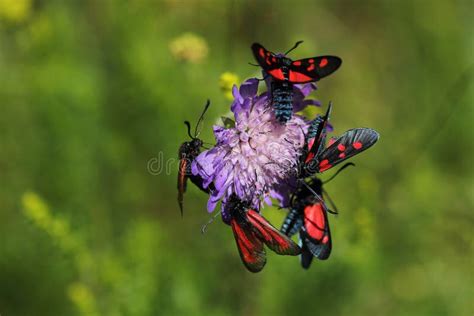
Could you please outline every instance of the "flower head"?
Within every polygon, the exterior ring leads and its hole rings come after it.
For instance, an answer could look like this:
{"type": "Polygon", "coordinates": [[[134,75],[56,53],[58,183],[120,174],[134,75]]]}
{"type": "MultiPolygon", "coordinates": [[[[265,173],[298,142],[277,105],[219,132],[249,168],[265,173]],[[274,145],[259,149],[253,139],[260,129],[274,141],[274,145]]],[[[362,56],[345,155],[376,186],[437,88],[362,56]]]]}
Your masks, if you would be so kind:
{"type": "Polygon", "coordinates": [[[209,49],[206,40],[198,35],[191,33],[185,33],[171,41],[169,45],[170,50],[172,54],[176,59],[187,62],[194,63],[198,63],[202,61],[207,57],[209,49]]]}
{"type": "Polygon", "coordinates": [[[0,3],[0,20],[4,19],[10,22],[15,23],[20,23],[24,21],[31,15],[33,6],[31,0],[2,0],[0,3]]]}
{"type": "MultiPolygon", "coordinates": [[[[208,203],[208,210],[212,211],[221,199],[223,211],[227,200],[233,193],[241,199],[249,202],[254,209],[259,210],[261,206],[262,197],[269,202],[269,196],[282,200],[284,197],[273,189],[281,184],[289,181],[296,173],[291,171],[296,168],[301,149],[304,144],[308,122],[299,115],[294,115],[284,126],[275,119],[271,104],[271,97],[268,91],[257,96],[258,79],[249,79],[238,88],[234,85],[233,90],[234,101],[230,107],[235,117],[235,127],[225,128],[221,126],[214,126],[214,133],[217,143],[212,149],[202,152],[195,160],[192,165],[193,174],[198,175],[203,178],[204,187],[213,183],[215,189],[211,194],[208,203]]],[[[295,110],[300,110],[308,104],[304,102],[304,97],[315,88],[311,85],[295,85],[296,96],[301,96],[294,99],[295,110]]],[[[228,214],[223,213],[224,220],[228,219],[228,214]]]]}

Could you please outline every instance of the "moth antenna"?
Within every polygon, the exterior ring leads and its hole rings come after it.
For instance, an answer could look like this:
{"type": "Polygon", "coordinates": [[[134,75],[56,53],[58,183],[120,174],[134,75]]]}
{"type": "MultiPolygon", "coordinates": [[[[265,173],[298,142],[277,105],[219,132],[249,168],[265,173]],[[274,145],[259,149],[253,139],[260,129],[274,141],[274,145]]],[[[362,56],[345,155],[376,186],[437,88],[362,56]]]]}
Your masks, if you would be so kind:
{"type": "Polygon", "coordinates": [[[325,190],[322,191],[325,196],[329,202],[333,210],[327,209],[328,212],[335,215],[338,215],[339,213],[338,209],[333,201],[330,197],[326,190],[325,192],[325,190]]]}
{"type": "Polygon", "coordinates": [[[271,76],[269,74],[265,72],[265,74],[262,79],[263,80],[265,80],[271,76]]]}
{"type": "Polygon", "coordinates": [[[297,41],[294,46],[287,51],[284,55],[286,55],[295,49],[302,43],[304,42],[302,41],[297,41]]]}
{"type": "Polygon", "coordinates": [[[195,128],[194,135],[195,133],[195,138],[199,137],[200,131],[198,133],[198,129],[199,129],[204,117],[204,115],[209,107],[210,105],[210,100],[208,99],[204,108],[203,112],[201,114],[200,118],[199,118],[195,128]]]}
{"type": "MultiPolygon", "coordinates": [[[[329,213],[334,214],[338,214],[337,209],[334,204],[330,198],[327,200],[330,202],[331,206],[335,208],[336,210],[335,212],[330,210],[326,205],[326,204],[322,197],[318,194],[304,181],[303,182],[303,183],[310,191],[323,206],[329,213]]],[[[327,193],[326,191],[326,196],[328,196],[327,193]]]]}
{"type": "Polygon", "coordinates": [[[187,131],[190,138],[192,139],[196,138],[191,135],[191,126],[189,121],[184,121],[184,123],[187,127],[187,131]]]}
{"type": "Polygon", "coordinates": [[[302,182],[311,193],[315,196],[318,201],[324,204],[324,202],[320,195],[313,190],[304,180],[302,182]]]}
{"type": "Polygon", "coordinates": [[[325,184],[329,182],[335,178],[340,172],[350,166],[354,166],[355,168],[355,164],[351,162],[349,162],[343,165],[343,166],[339,168],[337,172],[327,180],[322,183],[325,184]]]}
{"type": "Polygon", "coordinates": [[[332,110],[332,101],[329,101],[328,107],[327,111],[325,115],[325,119],[328,120],[331,112],[332,110]]]}
{"type": "Polygon", "coordinates": [[[248,63],[249,65],[254,66],[260,67],[260,65],[249,62],[248,63]]]}
{"type": "Polygon", "coordinates": [[[216,214],[213,215],[208,221],[208,222],[201,227],[201,233],[204,234],[206,232],[207,228],[207,226],[211,224],[220,213],[220,211],[217,211],[216,214]]]}

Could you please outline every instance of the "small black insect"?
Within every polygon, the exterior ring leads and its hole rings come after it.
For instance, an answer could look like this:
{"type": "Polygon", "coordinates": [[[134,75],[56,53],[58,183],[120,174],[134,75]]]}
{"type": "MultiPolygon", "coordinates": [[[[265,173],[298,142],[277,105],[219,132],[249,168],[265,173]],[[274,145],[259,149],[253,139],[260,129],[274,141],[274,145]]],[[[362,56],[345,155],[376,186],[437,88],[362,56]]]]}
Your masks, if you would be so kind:
{"type": "Polygon", "coordinates": [[[207,193],[212,189],[208,187],[204,189],[203,185],[203,181],[201,177],[192,174],[191,169],[191,164],[200,153],[203,146],[203,141],[198,138],[200,132],[199,128],[202,121],[207,110],[210,105],[210,101],[208,100],[195,128],[194,135],[191,135],[191,124],[187,121],[183,122],[187,125],[188,134],[192,141],[182,143],[179,149],[179,165],[177,186],[178,190],[178,202],[182,216],[183,214],[183,204],[184,194],[186,190],[188,177],[198,188],[207,193]]]}

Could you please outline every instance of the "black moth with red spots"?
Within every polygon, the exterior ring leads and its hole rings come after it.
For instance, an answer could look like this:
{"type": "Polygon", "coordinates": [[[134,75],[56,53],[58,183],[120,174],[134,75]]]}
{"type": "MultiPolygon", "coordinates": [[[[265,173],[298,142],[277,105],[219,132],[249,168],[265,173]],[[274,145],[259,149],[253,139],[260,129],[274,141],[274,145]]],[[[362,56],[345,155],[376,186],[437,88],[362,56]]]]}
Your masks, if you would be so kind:
{"type": "MultiPolygon", "coordinates": [[[[301,257],[301,264],[306,269],[310,266],[313,256],[321,260],[327,259],[331,253],[332,245],[327,214],[329,211],[323,199],[322,181],[315,176],[316,173],[321,173],[339,164],[345,160],[371,147],[378,140],[379,135],[375,130],[367,128],[359,128],[348,130],[340,137],[331,139],[326,147],[327,126],[332,107],[330,102],[325,116],[316,118],[312,123],[308,131],[300,162],[300,173],[298,177],[297,185],[292,195],[289,207],[290,210],[282,225],[281,232],[290,237],[298,232],[300,233],[301,257]]],[[[337,173],[352,163],[347,163],[337,173]]]]}
{"type": "Polygon", "coordinates": [[[291,118],[293,109],[293,84],[297,84],[314,82],[335,72],[340,66],[342,61],[339,57],[333,56],[321,56],[298,60],[294,61],[286,57],[289,52],[297,47],[302,42],[297,42],[294,47],[284,54],[275,54],[265,49],[261,44],[255,43],[251,46],[254,56],[258,63],[266,73],[272,77],[271,89],[272,103],[277,120],[282,123],[286,122],[291,118]]]}
{"type": "Polygon", "coordinates": [[[379,135],[375,130],[368,128],[357,128],[348,130],[338,138],[331,138],[327,147],[325,143],[327,133],[326,129],[333,104],[330,103],[325,116],[316,121],[315,134],[313,138],[307,139],[302,158],[301,166],[303,170],[302,177],[304,178],[315,174],[316,173],[321,173],[358,154],[369,148],[377,142],[379,135]]]}
{"type": "Polygon", "coordinates": [[[308,269],[314,257],[323,260],[328,259],[331,252],[332,245],[328,219],[327,215],[328,210],[322,197],[323,190],[321,180],[315,177],[307,182],[308,187],[300,185],[292,197],[290,210],[282,225],[280,231],[290,237],[299,232],[299,237],[301,249],[301,263],[303,268],[308,269]]]}
{"type": "Polygon", "coordinates": [[[346,131],[341,137],[334,139],[335,138],[330,139],[328,147],[322,150],[312,159],[306,164],[305,170],[312,174],[317,173],[321,173],[358,154],[369,148],[377,142],[379,135],[375,130],[368,128],[356,128],[346,131]]]}

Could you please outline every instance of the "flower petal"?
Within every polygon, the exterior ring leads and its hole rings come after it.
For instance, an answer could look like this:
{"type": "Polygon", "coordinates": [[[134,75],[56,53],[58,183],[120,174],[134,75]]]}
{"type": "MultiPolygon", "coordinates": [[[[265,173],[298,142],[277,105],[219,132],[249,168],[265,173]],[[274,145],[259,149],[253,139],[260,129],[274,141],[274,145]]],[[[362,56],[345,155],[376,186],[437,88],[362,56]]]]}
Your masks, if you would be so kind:
{"type": "Polygon", "coordinates": [[[317,90],[317,87],[315,83],[307,83],[305,84],[296,84],[294,85],[294,89],[299,91],[297,92],[301,93],[304,97],[306,97],[314,91],[317,90]]]}
{"type": "Polygon", "coordinates": [[[209,199],[208,198],[207,209],[209,213],[211,213],[213,212],[216,206],[219,201],[219,198],[217,198],[211,195],[209,199]]]}
{"type": "Polygon", "coordinates": [[[256,78],[252,78],[247,80],[240,86],[240,95],[244,98],[251,98],[256,96],[258,90],[258,86],[259,82],[256,78]]]}

